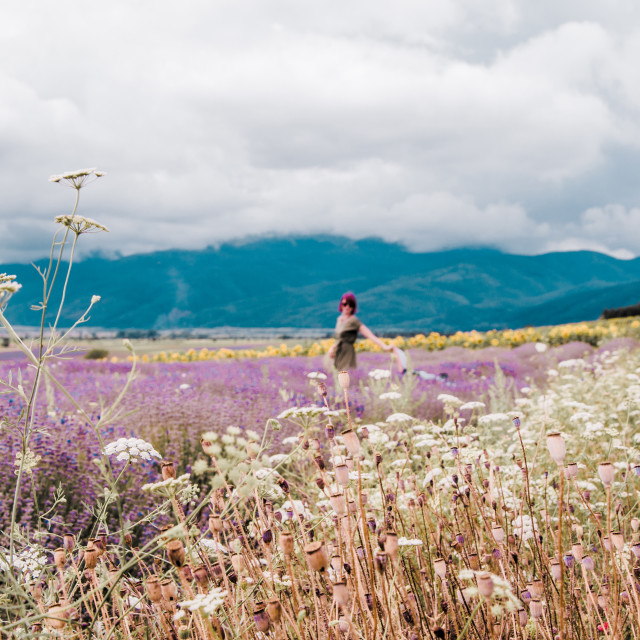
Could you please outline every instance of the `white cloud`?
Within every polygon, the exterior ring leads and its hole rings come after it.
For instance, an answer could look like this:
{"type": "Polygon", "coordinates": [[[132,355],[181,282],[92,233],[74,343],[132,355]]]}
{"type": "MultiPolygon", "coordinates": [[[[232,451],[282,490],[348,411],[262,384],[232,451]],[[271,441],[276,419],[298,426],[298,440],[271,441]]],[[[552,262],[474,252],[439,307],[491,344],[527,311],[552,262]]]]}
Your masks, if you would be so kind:
{"type": "Polygon", "coordinates": [[[101,246],[126,253],[178,246],[194,248],[249,234],[334,232],[357,237],[373,235],[404,242],[418,251],[480,243],[529,254],[552,247],[597,248],[607,252],[640,253],[632,228],[640,198],[640,192],[629,188],[623,201],[611,180],[586,205],[596,175],[617,175],[615,149],[624,148],[640,155],[640,134],[635,115],[640,102],[637,74],[640,10],[620,0],[603,5],[595,0],[531,3],[520,0],[436,0],[427,4],[418,0],[303,3],[286,0],[188,0],[179,7],[164,1],[91,5],[72,0],[64,8],[42,0],[28,0],[7,10],[0,26],[0,149],[0,260],[28,259],[43,254],[42,235],[53,217],[71,207],[71,194],[45,181],[50,174],[88,165],[107,170],[109,175],[82,195],[81,212],[102,221],[112,230],[101,246]],[[601,213],[628,233],[596,232],[601,215],[582,211],[600,208],[603,202],[619,202],[625,214],[601,213]]]}

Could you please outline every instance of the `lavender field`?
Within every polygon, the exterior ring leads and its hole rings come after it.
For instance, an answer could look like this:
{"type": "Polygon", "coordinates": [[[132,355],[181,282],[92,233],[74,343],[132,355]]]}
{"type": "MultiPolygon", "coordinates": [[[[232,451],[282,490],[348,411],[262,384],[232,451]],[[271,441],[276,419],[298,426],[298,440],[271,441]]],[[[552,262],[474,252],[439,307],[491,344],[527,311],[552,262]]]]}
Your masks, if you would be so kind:
{"type": "MultiPolygon", "coordinates": [[[[141,364],[120,408],[120,414],[98,435],[59,391],[51,388],[39,398],[37,427],[42,430],[34,440],[30,450],[41,459],[29,478],[18,520],[21,525],[34,528],[38,523],[33,495],[37,496],[39,511],[48,511],[60,486],[67,501],[46,519],[47,529],[58,535],[69,529],[76,531],[88,530],[93,522],[91,512],[81,505],[92,502],[103,490],[102,484],[94,482],[93,465],[102,455],[101,444],[125,437],[137,437],[149,442],[168,460],[187,473],[201,454],[199,442],[204,431],[223,433],[230,426],[262,432],[267,420],[292,407],[323,406],[309,373],[323,370],[321,357],[211,362],[141,364]]],[[[443,418],[443,402],[437,398],[442,393],[454,395],[464,401],[483,401],[488,409],[506,410],[504,404],[519,396],[523,387],[545,387],[548,370],[558,362],[594,352],[593,347],[583,343],[573,343],[540,351],[531,343],[514,349],[496,348],[469,350],[458,347],[436,352],[413,350],[409,353],[413,368],[434,377],[424,381],[419,375],[393,376],[376,381],[368,374],[376,370],[393,371],[388,355],[365,353],[359,357],[360,369],[352,374],[351,413],[359,421],[382,421],[396,411],[406,412],[416,419],[438,421],[443,418]],[[379,400],[380,394],[394,389],[403,395],[397,400],[379,400]],[[500,374],[496,381],[496,363],[500,374]]],[[[87,360],[78,355],[54,364],[56,374],[92,420],[99,421],[101,408],[109,405],[121,391],[131,364],[87,360]]],[[[15,452],[20,441],[6,429],[0,445],[0,477],[3,508],[0,512],[0,527],[7,528],[15,483],[15,452]]],[[[121,494],[127,507],[124,514],[135,522],[153,502],[138,489],[158,474],[158,463],[132,468],[121,494]]],[[[15,394],[0,395],[0,414],[6,422],[17,421],[24,404],[15,394]]],[[[20,371],[27,385],[33,371],[18,360],[0,362],[0,379],[20,371]]],[[[296,432],[292,424],[285,422],[272,443],[275,452],[282,450],[282,440],[296,432]]],[[[341,402],[341,390],[329,379],[329,393],[338,407],[341,402]]],[[[633,340],[617,341],[617,345],[636,346],[633,340]]]]}

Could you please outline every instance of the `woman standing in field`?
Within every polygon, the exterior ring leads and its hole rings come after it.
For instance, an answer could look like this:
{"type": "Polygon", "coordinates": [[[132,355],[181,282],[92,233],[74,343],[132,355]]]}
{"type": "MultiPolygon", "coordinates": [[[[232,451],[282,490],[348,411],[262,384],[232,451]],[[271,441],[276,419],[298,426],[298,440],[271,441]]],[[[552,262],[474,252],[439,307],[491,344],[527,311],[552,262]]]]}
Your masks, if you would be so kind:
{"type": "Polygon", "coordinates": [[[353,292],[347,292],[341,298],[339,306],[340,315],[337,320],[335,333],[336,341],[329,351],[329,357],[333,359],[335,367],[338,371],[357,368],[354,344],[359,333],[387,352],[393,351],[393,346],[384,343],[367,327],[356,317],[357,303],[353,292]]]}

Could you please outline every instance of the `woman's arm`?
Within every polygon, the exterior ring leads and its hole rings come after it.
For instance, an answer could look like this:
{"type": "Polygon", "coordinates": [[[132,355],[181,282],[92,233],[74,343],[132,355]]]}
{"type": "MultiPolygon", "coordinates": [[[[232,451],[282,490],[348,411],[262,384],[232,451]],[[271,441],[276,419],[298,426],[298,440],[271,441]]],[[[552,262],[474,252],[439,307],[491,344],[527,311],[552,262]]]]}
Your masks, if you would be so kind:
{"type": "Polygon", "coordinates": [[[359,328],[360,333],[365,337],[381,348],[385,351],[392,351],[394,346],[388,345],[383,342],[365,325],[361,324],[359,328]]]}

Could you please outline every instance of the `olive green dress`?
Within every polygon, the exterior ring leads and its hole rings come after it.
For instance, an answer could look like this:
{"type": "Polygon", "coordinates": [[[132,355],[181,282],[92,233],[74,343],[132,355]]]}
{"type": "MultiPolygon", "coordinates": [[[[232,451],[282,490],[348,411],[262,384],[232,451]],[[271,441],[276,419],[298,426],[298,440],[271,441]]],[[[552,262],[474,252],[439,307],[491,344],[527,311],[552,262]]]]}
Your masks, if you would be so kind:
{"type": "Polygon", "coordinates": [[[356,316],[350,316],[344,320],[342,315],[339,316],[336,324],[335,337],[337,341],[337,348],[334,362],[335,368],[339,371],[357,368],[356,359],[356,355],[354,346],[361,323],[356,316]]]}

